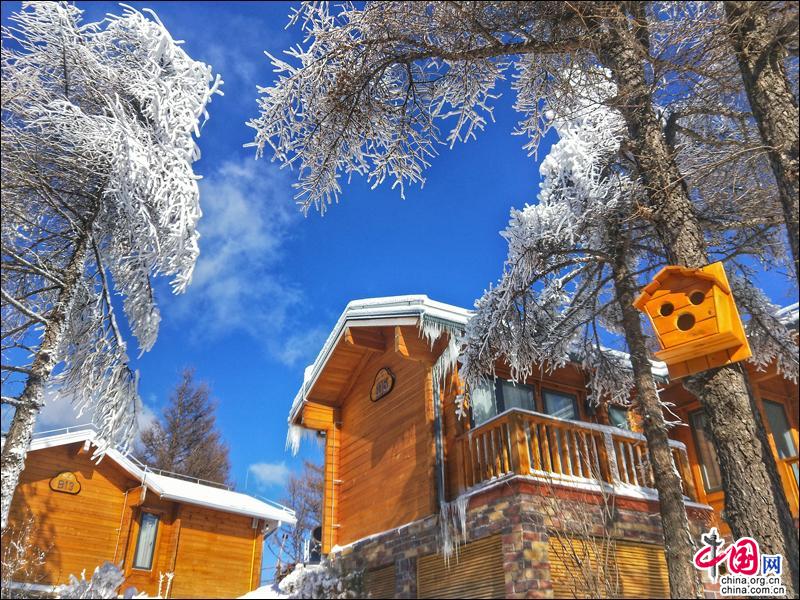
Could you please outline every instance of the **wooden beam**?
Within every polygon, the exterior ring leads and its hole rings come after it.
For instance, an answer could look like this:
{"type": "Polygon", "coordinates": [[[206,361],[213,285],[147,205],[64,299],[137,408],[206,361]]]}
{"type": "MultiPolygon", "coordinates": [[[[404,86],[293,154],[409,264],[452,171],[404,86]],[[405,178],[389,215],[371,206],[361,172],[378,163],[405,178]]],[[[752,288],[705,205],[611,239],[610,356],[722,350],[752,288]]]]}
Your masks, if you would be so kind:
{"type": "Polygon", "coordinates": [[[303,408],[302,417],[302,425],[307,428],[320,431],[328,429],[333,426],[335,410],[333,407],[312,402],[306,402],[303,408]]]}
{"type": "Polygon", "coordinates": [[[410,356],[404,336],[402,330],[400,326],[394,326],[394,351],[399,354],[405,358],[410,358],[410,356]]]}
{"type": "Polygon", "coordinates": [[[364,348],[375,351],[382,352],[386,350],[386,343],[381,332],[370,328],[349,327],[345,330],[344,337],[344,342],[352,346],[364,348]]]}

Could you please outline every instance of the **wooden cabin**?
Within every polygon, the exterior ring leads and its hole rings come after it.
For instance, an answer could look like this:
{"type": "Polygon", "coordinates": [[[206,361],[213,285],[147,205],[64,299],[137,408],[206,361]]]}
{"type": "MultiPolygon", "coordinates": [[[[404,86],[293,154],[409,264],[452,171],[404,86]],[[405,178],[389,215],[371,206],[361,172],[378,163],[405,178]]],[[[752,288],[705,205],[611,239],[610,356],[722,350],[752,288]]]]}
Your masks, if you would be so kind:
{"type": "Polygon", "coordinates": [[[111,448],[99,462],[92,457],[98,441],[92,428],[35,436],[27,456],[26,464],[12,502],[9,528],[4,535],[4,545],[31,522],[27,540],[31,549],[45,551],[45,564],[31,573],[15,575],[15,582],[33,591],[46,591],[69,581],[70,573],[78,577],[84,569],[88,579],[96,567],[107,561],[121,565],[125,578],[120,593],[132,587],[153,596],[184,598],[235,598],[260,586],[262,547],[265,536],[277,530],[281,523],[295,524],[293,511],[211,483],[153,470],[111,448]]]}
{"type": "MultiPolygon", "coordinates": [[[[363,569],[366,588],[374,597],[572,597],[585,594],[630,597],[663,597],[669,593],[656,493],[649,468],[646,443],[635,418],[623,407],[593,407],[587,403],[586,374],[574,363],[514,384],[503,365],[498,365],[496,382],[471,391],[468,413],[458,417],[464,390],[458,379],[453,334],[465,328],[469,311],[433,301],[424,296],[402,296],[350,302],[306,375],[291,408],[289,437],[295,445],[306,429],[325,437],[325,477],[322,546],[329,558],[345,567],[363,569]],[[583,587],[566,547],[588,556],[604,530],[614,541],[614,577],[616,589],[599,590],[583,587]]],[[[674,401],[689,427],[674,429],[671,445],[694,535],[722,522],[718,481],[696,401],[678,385],[666,385],[666,399],[674,401]]],[[[785,490],[797,516],[797,386],[774,374],[752,374],[759,404],[784,471],[785,490]]],[[[657,375],[667,384],[666,366],[656,364],[657,375]]]]}

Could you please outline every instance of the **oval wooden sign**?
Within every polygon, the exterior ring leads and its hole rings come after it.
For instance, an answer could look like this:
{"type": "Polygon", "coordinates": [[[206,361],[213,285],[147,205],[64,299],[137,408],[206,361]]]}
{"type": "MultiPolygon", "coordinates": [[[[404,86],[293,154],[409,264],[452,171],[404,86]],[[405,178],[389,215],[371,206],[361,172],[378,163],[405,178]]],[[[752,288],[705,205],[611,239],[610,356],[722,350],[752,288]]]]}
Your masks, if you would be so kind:
{"type": "Polygon", "coordinates": [[[80,492],[81,486],[75,474],[71,472],[61,472],[50,480],[50,488],[54,491],[76,495],[80,492]]]}
{"type": "Polygon", "coordinates": [[[388,395],[393,389],[395,382],[395,376],[387,366],[379,370],[376,375],[370,392],[370,399],[374,402],[388,395]]]}

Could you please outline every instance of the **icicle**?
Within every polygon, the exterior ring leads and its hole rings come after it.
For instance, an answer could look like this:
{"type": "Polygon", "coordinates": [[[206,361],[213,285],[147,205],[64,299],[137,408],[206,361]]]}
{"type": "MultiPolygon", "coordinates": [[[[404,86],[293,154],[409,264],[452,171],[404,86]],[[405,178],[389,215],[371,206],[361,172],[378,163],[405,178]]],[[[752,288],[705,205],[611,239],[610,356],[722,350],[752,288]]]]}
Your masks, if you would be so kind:
{"type": "Polygon", "coordinates": [[[314,430],[293,424],[289,424],[286,439],[285,450],[291,450],[292,455],[295,456],[299,450],[300,444],[303,438],[314,440],[318,443],[320,443],[320,439],[314,430]]]}
{"type": "Polygon", "coordinates": [[[467,539],[467,529],[466,524],[469,496],[463,495],[450,502],[442,502],[440,505],[439,523],[440,527],[440,544],[445,563],[449,568],[449,563],[451,556],[455,553],[457,560],[459,546],[465,544],[467,539]]]}
{"type": "Polygon", "coordinates": [[[447,376],[455,367],[459,358],[459,351],[464,333],[464,327],[423,314],[420,319],[419,326],[420,334],[429,344],[432,348],[435,342],[444,334],[448,335],[448,345],[439,357],[433,367],[433,379],[436,384],[443,386],[447,376]]]}

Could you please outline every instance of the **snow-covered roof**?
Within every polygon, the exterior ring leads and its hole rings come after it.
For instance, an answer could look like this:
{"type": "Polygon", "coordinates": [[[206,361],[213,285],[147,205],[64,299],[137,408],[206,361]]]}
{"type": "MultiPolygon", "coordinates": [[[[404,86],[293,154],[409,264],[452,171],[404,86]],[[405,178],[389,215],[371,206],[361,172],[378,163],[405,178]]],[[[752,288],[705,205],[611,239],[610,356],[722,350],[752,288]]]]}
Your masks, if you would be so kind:
{"type": "Polygon", "coordinates": [[[338,343],[346,328],[352,326],[417,325],[422,316],[446,323],[464,327],[473,311],[429,299],[426,295],[405,295],[355,300],[348,303],[338,320],[314,362],[305,369],[303,382],[293,402],[289,420],[293,421],[307,394],[314,384],[322,371],[331,353],[338,343]]]}
{"type": "MultiPolygon", "coordinates": [[[[113,448],[108,448],[104,457],[110,458],[149,490],[164,499],[186,503],[231,513],[293,525],[297,522],[293,510],[276,504],[271,504],[249,495],[218,487],[154,472],[137,461],[113,448]]],[[[92,428],[68,429],[59,432],[37,434],[32,441],[29,451],[82,442],[97,445],[98,440],[96,432],[92,428]]]]}
{"type": "Polygon", "coordinates": [[[800,303],[797,302],[782,308],[775,313],[775,317],[779,319],[781,323],[788,326],[797,328],[800,317],[800,303]]]}
{"type": "MultiPolygon", "coordinates": [[[[425,295],[405,295],[354,300],[348,304],[338,320],[314,362],[305,369],[303,382],[293,401],[289,417],[289,424],[293,423],[309,390],[312,388],[345,330],[349,326],[411,325],[419,323],[419,319],[423,316],[461,327],[465,327],[473,311],[460,307],[432,300],[425,295]]],[[[797,327],[800,316],[800,303],[795,303],[779,310],[775,314],[783,323],[797,327]]],[[[652,374],[660,381],[665,382],[669,380],[668,368],[665,362],[651,359],[652,374]]],[[[629,355],[624,352],[604,348],[603,350],[629,359],[629,355]]]]}

